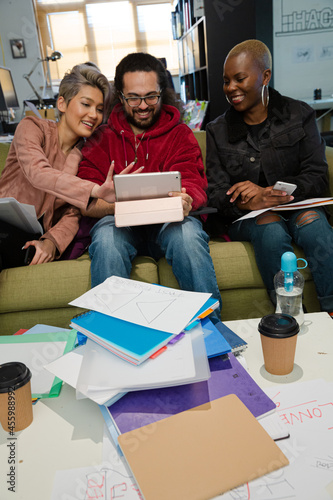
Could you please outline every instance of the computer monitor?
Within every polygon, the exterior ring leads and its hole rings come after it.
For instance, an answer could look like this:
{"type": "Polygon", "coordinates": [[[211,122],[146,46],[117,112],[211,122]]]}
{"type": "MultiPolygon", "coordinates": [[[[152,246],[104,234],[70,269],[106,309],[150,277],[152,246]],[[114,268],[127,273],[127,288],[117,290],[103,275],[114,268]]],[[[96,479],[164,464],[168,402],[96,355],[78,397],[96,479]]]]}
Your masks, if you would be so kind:
{"type": "Polygon", "coordinates": [[[19,103],[13,81],[10,69],[0,66],[0,111],[8,111],[10,108],[15,109],[20,109],[19,103]]]}

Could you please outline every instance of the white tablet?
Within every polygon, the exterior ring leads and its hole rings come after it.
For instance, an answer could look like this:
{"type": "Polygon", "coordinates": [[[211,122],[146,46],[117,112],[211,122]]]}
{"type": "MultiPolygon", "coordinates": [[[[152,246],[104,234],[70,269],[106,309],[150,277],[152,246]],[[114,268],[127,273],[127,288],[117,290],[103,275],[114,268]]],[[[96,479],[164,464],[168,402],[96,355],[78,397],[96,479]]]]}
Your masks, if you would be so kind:
{"type": "Polygon", "coordinates": [[[122,201],[126,201],[167,197],[169,192],[172,191],[181,192],[181,173],[178,171],[171,171],[169,172],[143,173],[134,174],[116,175],[113,177],[117,202],[122,201]]]}

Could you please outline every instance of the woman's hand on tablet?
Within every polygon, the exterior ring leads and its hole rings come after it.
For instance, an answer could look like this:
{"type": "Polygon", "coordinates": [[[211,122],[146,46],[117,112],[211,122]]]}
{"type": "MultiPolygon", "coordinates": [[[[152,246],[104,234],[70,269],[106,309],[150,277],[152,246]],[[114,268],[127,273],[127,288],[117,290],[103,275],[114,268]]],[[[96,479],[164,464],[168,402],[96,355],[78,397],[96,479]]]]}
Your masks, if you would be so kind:
{"type": "MultiPolygon", "coordinates": [[[[93,188],[91,192],[91,197],[95,198],[99,198],[109,203],[115,203],[115,194],[113,178],[114,170],[114,161],[112,161],[111,165],[104,183],[100,186],[96,184],[93,188]]],[[[140,173],[144,167],[141,167],[133,172],[130,172],[136,163],[133,162],[123,170],[120,175],[131,173],[140,173]]]]}

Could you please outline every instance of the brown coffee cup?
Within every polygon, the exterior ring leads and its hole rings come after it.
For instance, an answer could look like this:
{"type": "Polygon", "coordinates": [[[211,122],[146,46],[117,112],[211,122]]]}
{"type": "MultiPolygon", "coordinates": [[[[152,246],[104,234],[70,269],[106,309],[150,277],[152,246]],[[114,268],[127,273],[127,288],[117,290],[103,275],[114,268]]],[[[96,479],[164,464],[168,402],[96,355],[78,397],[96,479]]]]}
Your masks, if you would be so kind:
{"type": "Polygon", "coordinates": [[[0,365],[0,422],[4,430],[12,434],[22,430],[29,426],[33,419],[31,388],[31,373],[28,367],[24,364],[20,362],[11,362],[0,365]]]}
{"type": "Polygon", "coordinates": [[[258,328],[260,333],[265,367],[266,371],[275,375],[285,375],[291,373],[293,369],[297,338],[299,330],[299,326],[295,318],[290,315],[279,313],[264,316],[260,321],[258,328]]]}

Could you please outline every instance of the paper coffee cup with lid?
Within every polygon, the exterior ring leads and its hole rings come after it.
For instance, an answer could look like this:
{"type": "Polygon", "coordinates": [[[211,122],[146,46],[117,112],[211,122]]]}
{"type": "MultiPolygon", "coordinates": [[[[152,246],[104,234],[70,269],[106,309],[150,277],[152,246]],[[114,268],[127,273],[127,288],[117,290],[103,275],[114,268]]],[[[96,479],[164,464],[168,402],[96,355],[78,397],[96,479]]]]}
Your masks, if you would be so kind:
{"type": "Polygon", "coordinates": [[[299,326],[295,318],[287,314],[275,313],[263,317],[260,321],[258,328],[260,334],[264,359],[265,368],[267,372],[276,375],[285,375],[291,373],[294,366],[294,362],[297,338],[299,331],[299,326]]]}
{"type": "Polygon", "coordinates": [[[29,426],[33,419],[31,388],[31,372],[25,364],[20,362],[11,362],[0,364],[0,422],[3,429],[11,434],[22,430],[29,426]]]}

